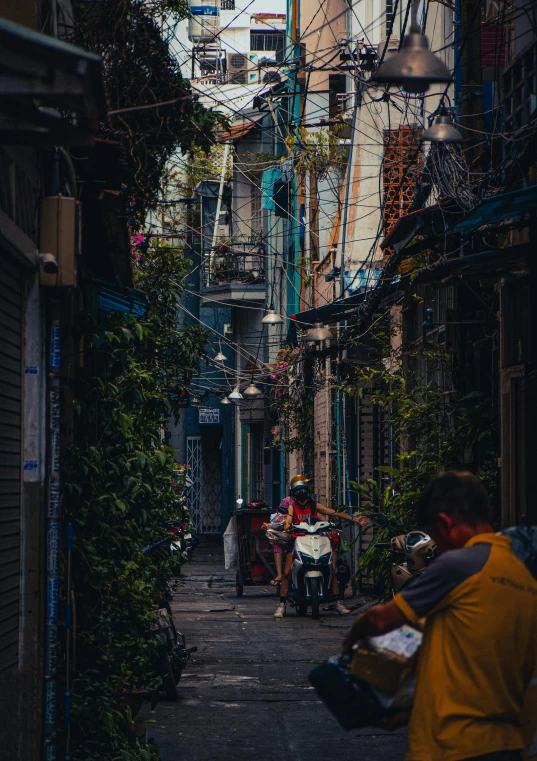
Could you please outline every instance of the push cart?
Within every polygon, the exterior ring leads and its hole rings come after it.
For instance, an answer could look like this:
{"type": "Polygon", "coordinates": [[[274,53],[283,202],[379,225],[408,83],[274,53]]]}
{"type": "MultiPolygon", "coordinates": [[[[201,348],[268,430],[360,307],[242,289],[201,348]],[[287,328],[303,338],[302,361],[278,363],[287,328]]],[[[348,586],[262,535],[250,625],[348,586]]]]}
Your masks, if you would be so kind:
{"type": "Polygon", "coordinates": [[[236,576],[236,593],[239,597],[243,595],[244,586],[255,586],[269,584],[276,575],[272,546],[266,537],[266,531],[261,528],[262,524],[270,522],[271,508],[261,509],[252,509],[246,508],[233,513],[236,519],[238,546],[239,567],[236,576]]]}

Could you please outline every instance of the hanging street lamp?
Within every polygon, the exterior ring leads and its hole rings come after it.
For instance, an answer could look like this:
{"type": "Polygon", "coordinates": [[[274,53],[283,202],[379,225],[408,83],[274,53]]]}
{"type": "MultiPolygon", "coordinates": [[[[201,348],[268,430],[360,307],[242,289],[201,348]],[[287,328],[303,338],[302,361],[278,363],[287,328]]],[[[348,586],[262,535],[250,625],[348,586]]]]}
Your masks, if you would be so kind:
{"type": "Polygon", "coordinates": [[[319,343],[325,340],[331,340],[333,337],[332,333],[327,329],[325,328],[323,323],[319,322],[314,324],[314,328],[309,329],[306,334],[306,340],[315,342],[319,343]]]}
{"type": "Polygon", "coordinates": [[[426,92],[432,83],[449,83],[452,78],[450,71],[442,61],[430,51],[427,37],[423,34],[417,20],[418,4],[419,0],[412,0],[412,22],[410,28],[410,33],[406,35],[400,50],[385,60],[371,78],[372,82],[398,85],[406,92],[410,94],[418,94],[426,92]]]}
{"type": "Polygon", "coordinates": [[[226,405],[232,404],[232,403],[227,395],[221,399],[221,404],[226,405]]]}
{"type": "Polygon", "coordinates": [[[246,388],[243,392],[243,396],[251,399],[256,397],[262,394],[262,390],[257,387],[252,381],[246,388]]]}
{"type": "Polygon", "coordinates": [[[270,325],[283,324],[284,320],[280,315],[276,313],[275,309],[271,306],[272,307],[267,310],[267,314],[262,318],[261,323],[270,325]]]}
{"type": "Polygon", "coordinates": [[[219,362],[223,362],[227,360],[227,357],[223,354],[221,346],[221,342],[219,340],[219,351],[214,358],[214,361],[219,362]]]}
{"type": "Polygon", "coordinates": [[[227,397],[231,400],[235,401],[239,401],[243,399],[243,397],[241,393],[240,392],[239,387],[237,384],[230,395],[227,397]]]}
{"type": "Polygon", "coordinates": [[[433,124],[421,134],[420,139],[421,142],[427,141],[439,143],[451,143],[455,144],[464,142],[463,137],[457,128],[452,123],[447,113],[444,112],[437,115],[433,124]]]}

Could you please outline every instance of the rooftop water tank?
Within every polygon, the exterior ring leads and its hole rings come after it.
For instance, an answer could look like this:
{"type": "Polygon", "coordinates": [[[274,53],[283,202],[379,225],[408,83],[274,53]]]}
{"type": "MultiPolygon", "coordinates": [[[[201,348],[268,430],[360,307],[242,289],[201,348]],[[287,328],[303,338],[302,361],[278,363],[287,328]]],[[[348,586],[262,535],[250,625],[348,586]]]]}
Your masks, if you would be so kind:
{"type": "Polygon", "coordinates": [[[220,30],[220,0],[189,0],[189,6],[192,16],[189,20],[188,34],[189,40],[195,43],[211,41],[220,30]]]}

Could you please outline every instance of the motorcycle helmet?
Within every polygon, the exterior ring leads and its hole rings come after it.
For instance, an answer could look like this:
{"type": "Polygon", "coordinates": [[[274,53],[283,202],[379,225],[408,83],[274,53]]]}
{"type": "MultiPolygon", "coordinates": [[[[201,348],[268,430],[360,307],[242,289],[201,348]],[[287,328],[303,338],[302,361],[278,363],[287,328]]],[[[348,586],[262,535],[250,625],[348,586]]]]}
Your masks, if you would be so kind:
{"type": "Polygon", "coordinates": [[[311,494],[309,484],[309,480],[302,475],[295,475],[290,481],[290,496],[298,502],[303,503],[307,501],[311,494]]]}

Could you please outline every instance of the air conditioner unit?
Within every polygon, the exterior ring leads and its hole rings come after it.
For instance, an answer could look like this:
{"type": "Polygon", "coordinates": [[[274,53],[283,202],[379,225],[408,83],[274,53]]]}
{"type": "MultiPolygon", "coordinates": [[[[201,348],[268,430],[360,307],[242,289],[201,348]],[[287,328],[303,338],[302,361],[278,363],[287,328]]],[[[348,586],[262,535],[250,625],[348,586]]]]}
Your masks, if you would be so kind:
{"type": "Polygon", "coordinates": [[[249,53],[248,59],[249,63],[248,76],[248,84],[255,84],[259,83],[259,57],[257,53],[249,53]]]}
{"type": "Polygon", "coordinates": [[[281,80],[281,75],[278,69],[269,68],[267,69],[262,69],[260,73],[260,79],[263,84],[278,84],[281,80]]]}
{"type": "Polygon", "coordinates": [[[232,53],[228,52],[227,57],[227,68],[228,84],[248,84],[248,75],[250,68],[249,54],[245,53],[232,53]]]}

